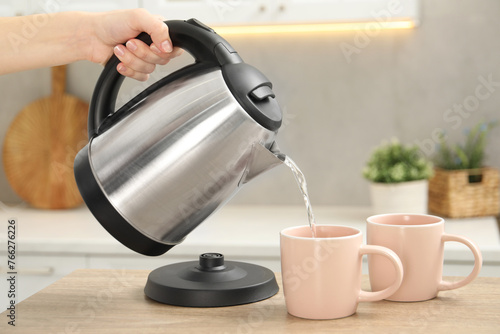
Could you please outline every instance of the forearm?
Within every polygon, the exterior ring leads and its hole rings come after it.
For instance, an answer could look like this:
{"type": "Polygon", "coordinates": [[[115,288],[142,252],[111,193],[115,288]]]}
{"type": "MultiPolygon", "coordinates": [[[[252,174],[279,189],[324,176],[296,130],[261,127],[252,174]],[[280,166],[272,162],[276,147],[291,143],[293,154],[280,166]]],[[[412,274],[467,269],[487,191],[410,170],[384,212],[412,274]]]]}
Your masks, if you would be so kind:
{"type": "Polygon", "coordinates": [[[77,12],[64,12],[51,14],[40,14],[22,17],[0,18],[0,44],[4,48],[0,53],[0,75],[13,72],[27,70],[36,68],[60,65],[88,58],[89,51],[87,46],[89,37],[89,24],[93,14],[77,12]]]}

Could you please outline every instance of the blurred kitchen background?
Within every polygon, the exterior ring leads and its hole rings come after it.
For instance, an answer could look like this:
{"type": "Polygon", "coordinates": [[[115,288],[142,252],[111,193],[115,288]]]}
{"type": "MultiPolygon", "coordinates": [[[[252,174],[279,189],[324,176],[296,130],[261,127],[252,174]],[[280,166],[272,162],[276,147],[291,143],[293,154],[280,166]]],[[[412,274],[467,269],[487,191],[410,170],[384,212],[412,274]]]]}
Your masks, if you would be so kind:
{"type": "MultiPolygon", "coordinates": [[[[425,157],[432,158],[437,142],[437,133],[444,131],[451,141],[463,139],[464,133],[479,121],[492,121],[500,119],[500,0],[275,0],[271,1],[223,0],[95,0],[1,1],[0,10],[1,16],[22,15],[72,9],[95,11],[142,6],[169,19],[184,19],[194,16],[210,24],[214,17],[222,24],[251,13],[244,7],[250,5],[255,21],[280,13],[297,22],[321,20],[330,15],[338,20],[363,13],[373,20],[384,20],[389,9],[405,4],[416,27],[408,29],[381,29],[376,23],[367,28],[359,30],[262,34],[222,34],[246,61],[262,71],[274,84],[274,90],[284,112],[284,123],[277,140],[282,150],[298,164],[306,176],[312,203],[319,223],[351,225],[364,229],[364,219],[370,214],[369,183],[362,176],[361,172],[373,149],[383,141],[396,137],[405,144],[419,144],[425,157]]],[[[225,252],[226,258],[259,263],[279,272],[279,232],[281,228],[307,223],[303,201],[291,172],[282,166],[265,173],[242,188],[223,210],[193,231],[183,243],[159,258],[146,258],[131,251],[116,241],[101,228],[84,206],[74,210],[44,211],[31,209],[23,205],[16,211],[21,200],[10,188],[0,162],[0,201],[8,205],[1,214],[18,219],[20,260],[24,269],[19,285],[24,298],[77,268],[153,269],[170,262],[193,260],[203,251],[225,252]]],[[[0,76],[0,146],[11,123],[24,106],[51,93],[51,71],[47,68],[0,76]]],[[[484,260],[482,276],[500,276],[500,241],[495,217],[480,218],[448,221],[447,232],[466,235],[480,244],[484,260]]],[[[89,102],[103,66],[83,61],[68,65],[67,92],[89,102]]],[[[156,71],[147,83],[126,79],[120,91],[118,105],[122,104],[160,78],[192,62],[192,58],[185,54],[156,71]]],[[[472,256],[466,247],[453,243],[445,249],[445,275],[466,276],[472,268],[472,256]]],[[[486,165],[500,168],[500,126],[490,132],[486,165]]],[[[7,229],[1,224],[0,240],[7,229]]],[[[0,249],[0,258],[5,259],[5,249],[0,249]]]]}
{"type": "MultiPolygon", "coordinates": [[[[495,120],[500,118],[500,23],[500,2],[496,0],[424,0],[417,1],[419,26],[411,29],[380,30],[376,27],[366,31],[336,31],[332,32],[230,35],[225,36],[246,62],[255,66],[269,77],[285,114],[284,125],[278,136],[278,142],[283,152],[292,157],[305,173],[313,205],[369,205],[368,182],[362,178],[361,171],[373,148],[383,140],[397,137],[404,143],[418,143],[429,157],[435,148],[436,129],[442,129],[452,138],[461,139],[464,131],[481,120],[495,120]],[[478,87],[489,81],[491,86],[479,89],[482,94],[491,91],[487,98],[475,98],[478,87]],[[456,105],[462,105],[463,115],[453,110],[456,105]]],[[[29,103],[50,94],[50,69],[40,69],[0,76],[1,111],[0,116],[0,145],[8,127],[18,112],[29,103]]],[[[230,204],[300,204],[302,200],[291,173],[283,166],[262,175],[237,194],[230,204]]],[[[67,92],[88,101],[103,66],[87,61],[69,65],[67,81],[67,92]]],[[[108,9],[140,3],[147,7],[149,1],[54,1],[47,2],[69,8],[108,9]]],[[[500,127],[491,132],[487,163],[491,166],[500,167],[500,127]]],[[[9,186],[2,168],[0,175],[0,201],[15,204],[19,199],[9,186]]],[[[121,90],[119,101],[124,102],[148,85],[127,79],[121,90]]],[[[184,55],[158,71],[149,82],[191,62],[190,56],[184,55]]],[[[219,3],[219,17],[230,17],[242,1],[213,1],[214,7],[219,3]]],[[[167,19],[180,18],[169,16],[168,1],[152,1],[167,19]]],[[[272,9],[273,2],[261,1],[263,11],[272,9]]],[[[40,2],[34,1],[32,9],[40,11],[40,2]]],[[[11,1],[11,7],[24,2],[20,1],[11,1]]],[[[316,11],[312,1],[308,11],[316,11]]]]}

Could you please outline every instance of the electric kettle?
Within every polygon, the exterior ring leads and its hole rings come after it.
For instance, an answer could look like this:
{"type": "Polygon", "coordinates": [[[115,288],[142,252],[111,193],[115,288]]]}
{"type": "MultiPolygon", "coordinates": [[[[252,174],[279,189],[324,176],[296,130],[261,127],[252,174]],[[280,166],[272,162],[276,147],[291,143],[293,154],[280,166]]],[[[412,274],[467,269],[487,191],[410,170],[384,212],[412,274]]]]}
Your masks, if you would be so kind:
{"type": "MultiPolygon", "coordinates": [[[[263,172],[282,163],[286,157],[277,149],[275,138],[282,121],[282,114],[272,89],[272,84],[261,72],[244,62],[233,48],[210,28],[195,19],[166,21],[173,44],[187,50],[195,59],[194,63],[166,76],[146,89],[115,112],[116,97],[124,77],[115,70],[119,60],[114,55],[108,62],[98,80],[90,104],[88,126],[89,142],[75,157],[74,171],[78,188],[87,206],[103,227],[120,242],[134,251],[146,255],[160,255],[182,241],[187,234],[230,199],[241,186],[263,172]]],[[[152,43],[150,36],[144,33],[136,37],[148,44],[152,43]]]]}

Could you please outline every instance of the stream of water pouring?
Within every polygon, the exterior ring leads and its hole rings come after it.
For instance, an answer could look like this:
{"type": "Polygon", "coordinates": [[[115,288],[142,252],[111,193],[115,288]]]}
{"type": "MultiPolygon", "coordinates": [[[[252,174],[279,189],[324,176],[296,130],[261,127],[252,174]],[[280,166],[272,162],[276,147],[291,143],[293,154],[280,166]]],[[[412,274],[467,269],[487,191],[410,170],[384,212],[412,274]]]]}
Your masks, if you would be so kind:
{"type": "Polygon", "coordinates": [[[296,180],[303,197],[304,202],[306,206],[309,223],[311,230],[313,239],[316,237],[316,226],[315,219],[309,197],[306,180],[302,172],[294,161],[290,158],[287,155],[283,163],[290,168],[296,180]]]}

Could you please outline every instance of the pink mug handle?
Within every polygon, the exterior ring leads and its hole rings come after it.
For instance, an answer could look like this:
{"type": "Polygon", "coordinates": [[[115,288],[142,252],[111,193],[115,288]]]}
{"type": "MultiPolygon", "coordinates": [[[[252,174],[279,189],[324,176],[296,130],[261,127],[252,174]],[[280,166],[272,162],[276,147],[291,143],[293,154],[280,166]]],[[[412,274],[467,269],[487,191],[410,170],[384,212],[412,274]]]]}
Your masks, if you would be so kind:
{"type": "Polygon", "coordinates": [[[442,242],[452,241],[459,242],[467,246],[472,252],[474,256],[475,261],[473,270],[468,276],[461,280],[456,282],[450,282],[442,280],[441,281],[438,286],[438,291],[450,290],[458,288],[466,285],[475,279],[478,275],[481,269],[482,265],[482,256],[480,251],[476,244],[470,240],[464,237],[456,235],[447,234],[443,234],[442,238],[442,242]]]}
{"type": "Polygon", "coordinates": [[[375,254],[384,256],[390,260],[393,264],[396,270],[396,276],[394,282],[388,287],[382,290],[378,291],[372,292],[361,290],[360,292],[358,302],[371,301],[378,301],[387,298],[395,293],[399,288],[402,282],[403,276],[403,267],[401,261],[395,252],[385,247],[374,245],[362,245],[360,248],[360,256],[367,254],[375,254]]]}

